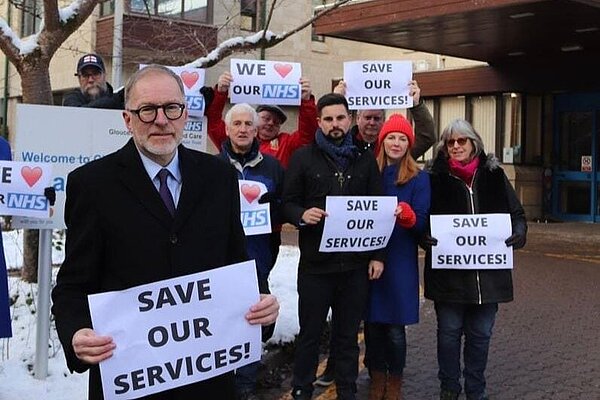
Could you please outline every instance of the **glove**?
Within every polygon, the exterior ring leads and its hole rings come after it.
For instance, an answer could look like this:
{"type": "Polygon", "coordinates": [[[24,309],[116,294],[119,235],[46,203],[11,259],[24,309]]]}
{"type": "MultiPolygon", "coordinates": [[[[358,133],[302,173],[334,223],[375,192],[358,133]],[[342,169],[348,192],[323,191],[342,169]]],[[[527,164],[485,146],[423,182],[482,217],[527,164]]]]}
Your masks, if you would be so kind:
{"type": "Polygon", "coordinates": [[[520,233],[513,233],[510,237],[506,239],[505,244],[509,247],[513,246],[513,249],[517,249],[522,248],[525,244],[526,240],[526,236],[524,234],[520,233]]]}
{"type": "Polygon", "coordinates": [[[48,201],[50,205],[50,206],[54,206],[56,199],[56,193],[55,188],[51,186],[52,187],[48,187],[44,188],[44,195],[48,201]]]}
{"type": "Polygon", "coordinates": [[[214,89],[211,87],[205,86],[199,89],[201,95],[202,94],[204,98],[205,106],[205,110],[208,109],[214,97],[214,89]]]}
{"type": "Polygon", "coordinates": [[[277,197],[275,193],[271,192],[266,192],[259,198],[258,203],[261,204],[268,203],[272,203],[276,201],[277,199],[277,197]]]}
{"type": "Polygon", "coordinates": [[[408,203],[404,202],[399,202],[397,207],[401,208],[401,212],[397,215],[396,219],[396,223],[400,226],[408,229],[413,227],[416,223],[416,215],[413,209],[408,203]]]}
{"type": "Polygon", "coordinates": [[[420,237],[419,246],[425,250],[429,250],[432,246],[436,246],[438,242],[437,239],[426,233],[420,237]]]}

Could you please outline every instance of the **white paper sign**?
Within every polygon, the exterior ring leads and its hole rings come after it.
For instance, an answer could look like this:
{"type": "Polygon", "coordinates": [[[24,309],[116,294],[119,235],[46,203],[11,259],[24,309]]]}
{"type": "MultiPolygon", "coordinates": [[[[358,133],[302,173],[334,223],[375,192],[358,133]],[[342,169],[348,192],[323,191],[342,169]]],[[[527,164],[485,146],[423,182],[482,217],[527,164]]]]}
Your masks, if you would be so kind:
{"type": "Polygon", "coordinates": [[[244,317],[251,306],[259,301],[258,285],[254,260],[199,273],[139,286],[122,291],[97,294],[88,297],[94,330],[99,334],[111,336],[116,346],[112,357],[100,363],[104,399],[133,399],[211,378],[260,359],[261,353],[261,327],[249,325],[244,317]]]}
{"type": "Polygon", "coordinates": [[[431,229],[431,235],[438,240],[437,246],[432,246],[432,268],[445,269],[513,269],[513,254],[512,247],[506,246],[505,241],[512,233],[510,214],[473,214],[471,215],[430,215],[431,229]]]}
{"type": "Polygon", "coordinates": [[[413,99],[409,94],[409,83],[412,79],[412,62],[408,61],[353,61],[344,63],[344,80],[346,84],[346,96],[350,109],[356,110],[363,109],[392,109],[409,108],[413,106],[413,99]]]}
{"type": "Polygon", "coordinates": [[[233,80],[229,90],[229,95],[232,103],[268,104],[281,105],[299,105],[301,101],[301,87],[300,83],[301,73],[301,64],[292,62],[276,61],[231,59],[230,70],[233,80]]]}
{"type": "Polygon", "coordinates": [[[51,208],[44,194],[44,188],[51,186],[52,176],[52,164],[41,163],[6,161],[0,161],[0,215],[24,216],[38,218],[48,218],[50,215],[51,208]]]}
{"type": "Polygon", "coordinates": [[[393,196],[326,196],[326,211],[328,215],[325,218],[323,234],[319,248],[319,252],[359,252],[379,249],[385,247],[392,233],[395,221],[394,212],[397,205],[397,198],[393,196]]]}
{"type": "Polygon", "coordinates": [[[259,204],[260,197],[267,192],[266,186],[261,182],[249,180],[239,180],[241,213],[241,220],[246,236],[271,233],[270,203],[259,204]]]}
{"type": "MultiPolygon", "coordinates": [[[[26,217],[13,218],[13,227],[18,228],[43,229],[64,229],[64,210],[66,179],[69,172],[86,163],[118,150],[130,139],[130,134],[125,126],[121,111],[89,108],[18,104],[16,115],[17,119],[14,151],[15,159],[27,162],[41,162],[53,164],[53,179],[51,184],[56,189],[56,201],[52,218],[34,219],[26,217]]],[[[206,151],[206,125],[199,121],[188,121],[185,126],[194,130],[184,130],[184,138],[182,142],[186,147],[202,151],[206,151]]]]}

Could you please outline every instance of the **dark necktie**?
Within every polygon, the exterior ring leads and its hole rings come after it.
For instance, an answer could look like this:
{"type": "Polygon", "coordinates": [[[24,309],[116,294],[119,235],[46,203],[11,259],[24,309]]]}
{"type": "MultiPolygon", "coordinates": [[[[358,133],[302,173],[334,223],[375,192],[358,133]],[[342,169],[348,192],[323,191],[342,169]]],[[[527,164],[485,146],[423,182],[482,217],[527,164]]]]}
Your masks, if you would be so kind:
{"type": "Polygon", "coordinates": [[[175,206],[173,198],[171,193],[167,184],[167,179],[170,174],[169,169],[164,168],[159,171],[158,175],[160,184],[159,188],[159,192],[160,196],[172,217],[175,213],[175,206]]]}

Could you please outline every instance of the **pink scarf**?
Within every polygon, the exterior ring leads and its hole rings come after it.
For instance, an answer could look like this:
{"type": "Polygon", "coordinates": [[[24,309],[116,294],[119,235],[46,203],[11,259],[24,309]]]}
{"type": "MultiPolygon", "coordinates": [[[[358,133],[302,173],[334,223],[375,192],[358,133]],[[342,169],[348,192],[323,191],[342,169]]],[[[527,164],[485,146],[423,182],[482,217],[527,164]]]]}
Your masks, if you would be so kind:
{"type": "Polygon", "coordinates": [[[479,164],[479,157],[475,157],[475,158],[466,164],[463,164],[458,161],[451,159],[448,160],[450,171],[454,175],[458,177],[462,180],[469,186],[471,186],[473,176],[479,164]]]}

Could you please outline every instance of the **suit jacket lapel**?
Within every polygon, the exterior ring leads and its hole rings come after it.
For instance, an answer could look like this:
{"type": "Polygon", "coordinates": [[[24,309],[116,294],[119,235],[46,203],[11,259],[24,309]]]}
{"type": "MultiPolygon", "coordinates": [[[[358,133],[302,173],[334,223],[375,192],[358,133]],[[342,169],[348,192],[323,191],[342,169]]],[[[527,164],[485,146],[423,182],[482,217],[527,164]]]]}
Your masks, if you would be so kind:
{"type": "Polygon", "coordinates": [[[199,206],[202,194],[205,193],[206,180],[202,178],[203,174],[203,168],[200,164],[198,158],[193,157],[190,151],[181,144],[178,149],[179,153],[179,160],[182,179],[182,187],[175,215],[174,229],[176,230],[184,224],[195,207],[199,206]]]}
{"type": "Polygon", "coordinates": [[[143,165],[132,138],[119,152],[119,165],[121,168],[121,173],[119,177],[123,183],[149,212],[162,223],[165,227],[170,228],[173,220],[146,171],[143,165]]]}

